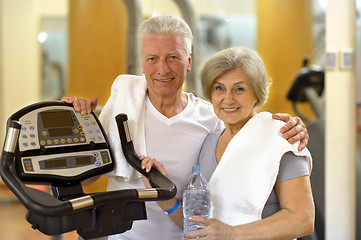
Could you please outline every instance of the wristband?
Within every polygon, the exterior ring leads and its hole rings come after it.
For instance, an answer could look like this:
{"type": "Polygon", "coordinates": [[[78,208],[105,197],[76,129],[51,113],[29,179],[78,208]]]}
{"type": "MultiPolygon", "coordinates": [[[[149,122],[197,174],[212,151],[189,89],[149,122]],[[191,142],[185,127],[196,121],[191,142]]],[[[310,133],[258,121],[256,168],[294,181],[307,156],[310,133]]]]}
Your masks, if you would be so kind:
{"type": "Polygon", "coordinates": [[[172,213],[179,207],[180,203],[178,199],[177,200],[174,206],[170,209],[166,211],[164,212],[169,215],[170,214],[172,213]]]}

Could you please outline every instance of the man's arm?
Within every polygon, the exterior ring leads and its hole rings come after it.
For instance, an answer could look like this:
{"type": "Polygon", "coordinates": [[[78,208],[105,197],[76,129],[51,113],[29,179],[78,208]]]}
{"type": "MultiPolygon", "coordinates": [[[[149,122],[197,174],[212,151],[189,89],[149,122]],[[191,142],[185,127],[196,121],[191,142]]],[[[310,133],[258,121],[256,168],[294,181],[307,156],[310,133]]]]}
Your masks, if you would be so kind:
{"type": "Polygon", "coordinates": [[[273,119],[280,120],[287,123],[280,129],[280,132],[284,135],[282,135],[288,142],[292,144],[298,141],[300,141],[298,148],[299,151],[303,150],[307,145],[308,144],[309,136],[308,132],[306,127],[302,121],[299,117],[292,117],[288,114],[285,113],[281,114],[273,114],[272,117],[273,119]]]}
{"type": "Polygon", "coordinates": [[[96,95],[94,95],[89,103],[89,100],[84,98],[78,97],[72,96],[74,97],[64,97],[60,100],[68,103],[73,104],[75,111],[79,112],[84,115],[87,114],[91,113],[90,112],[95,110],[98,103],[98,98],[96,95]]]}
{"type": "MultiPolygon", "coordinates": [[[[73,104],[75,111],[79,112],[84,115],[87,114],[96,109],[98,98],[95,94],[91,99],[90,103],[89,100],[79,97],[74,97],[76,96],[70,97],[64,97],[60,100],[65,102],[67,103],[72,104],[73,104]]],[[[98,176],[86,180],[81,183],[83,187],[84,186],[88,186],[94,183],[98,180],[100,176],[98,176]]]]}
{"type": "MultiPolygon", "coordinates": [[[[142,161],[141,166],[141,168],[148,172],[152,169],[152,167],[156,168],[160,173],[167,177],[168,177],[168,174],[164,168],[163,164],[159,162],[155,159],[149,158],[151,157],[140,156],[140,160],[142,161]]],[[[182,199],[179,199],[180,202],[177,208],[173,212],[169,214],[169,216],[178,226],[183,227],[183,220],[182,199]]],[[[158,201],[156,202],[163,211],[165,211],[169,210],[174,207],[177,201],[177,197],[173,197],[172,199],[164,201],[158,201]]],[[[143,176],[142,175],[143,182],[146,188],[152,188],[147,178],[143,176]]]]}

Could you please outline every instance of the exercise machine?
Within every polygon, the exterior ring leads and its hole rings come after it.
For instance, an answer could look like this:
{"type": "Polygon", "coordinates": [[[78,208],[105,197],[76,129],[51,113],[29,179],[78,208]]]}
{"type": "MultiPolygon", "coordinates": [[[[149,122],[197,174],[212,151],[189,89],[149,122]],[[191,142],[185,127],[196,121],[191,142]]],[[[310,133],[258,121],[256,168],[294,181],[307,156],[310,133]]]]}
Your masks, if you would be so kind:
{"type": "Polygon", "coordinates": [[[167,200],[174,197],[177,190],[175,184],[154,168],[148,173],[141,169],[140,161],[134,149],[125,114],[120,114],[113,120],[117,122],[123,152],[125,157],[131,166],[148,178],[153,189],[131,189],[87,194],[83,192],[81,182],[90,178],[101,175],[112,170],[115,164],[111,148],[106,135],[97,117],[94,113],[83,115],[75,111],[72,105],[62,102],[51,101],[32,104],[11,115],[7,123],[7,132],[1,158],[1,177],[10,189],[27,209],[26,218],[33,228],[38,230],[47,235],[54,236],[75,230],[83,239],[91,239],[121,233],[131,229],[133,221],[146,219],[145,201],[152,201],[167,200]],[[29,187],[27,183],[36,184],[48,184],[51,188],[51,194],[29,187]]]}

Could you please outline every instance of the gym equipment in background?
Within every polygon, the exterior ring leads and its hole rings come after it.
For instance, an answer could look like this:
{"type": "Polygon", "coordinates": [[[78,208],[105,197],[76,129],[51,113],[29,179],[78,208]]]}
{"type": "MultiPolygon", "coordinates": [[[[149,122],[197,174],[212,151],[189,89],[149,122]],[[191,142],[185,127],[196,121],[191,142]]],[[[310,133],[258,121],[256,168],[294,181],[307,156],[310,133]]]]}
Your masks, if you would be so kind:
{"type": "Polygon", "coordinates": [[[300,239],[304,240],[308,239],[317,240],[325,240],[325,149],[325,131],[324,127],[325,125],[324,102],[323,96],[324,86],[324,70],[318,65],[308,66],[309,60],[306,56],[303,61],[303,66],[298,73],[288,93],[287,98],[293,102],[293,108],[296,113],[306,124],[310,138],[307,146],[311,153],[313,158],[313,164],[312,173],[310,177],[315,205],[315,226],[314,234],[300,239]],[[297,106],[298,102],[309,102],[316,116],[316,120],[312,121],[302,113],[299,110],[297,106]]]}

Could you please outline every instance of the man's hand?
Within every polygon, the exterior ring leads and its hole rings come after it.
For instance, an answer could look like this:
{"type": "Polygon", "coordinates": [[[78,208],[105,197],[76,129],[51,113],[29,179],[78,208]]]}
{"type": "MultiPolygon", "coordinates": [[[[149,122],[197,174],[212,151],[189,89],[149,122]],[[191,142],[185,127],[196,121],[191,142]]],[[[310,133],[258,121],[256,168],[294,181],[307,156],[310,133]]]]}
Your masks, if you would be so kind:
{"type": "MultiPolygon", "coordinates": [[[[162,174],[167,177],[168,177],[168,174],[164,168],[163,164],[159,162],[154,158],[152,158],[145,156],[139,156],[139,158],[141,162],[141,168],[147,172],[148,174],[153,167],[159,171],[162,174]]],[[[147,177],[142,176],[143,182],[146,188],[152,188],[147,177]]]]}
{"type": "Polygon", "coordinates": [[[75,111],[79,112],[84,115],[87,114],[91,113],[90,112],[95,110],[98,103],[98,98],[96,95],[94,95],[89,103],[89,100],[79,97],[74,97],[76,96],[70,97],[64,97],[60,100],[68,103],[73,104],[75,111]]]}
{"type": "Polygon", "coordinates": [[[298,141],[300,141],[298,148],[299,151],[303,150],[307,145],[309,139],[309,135],[305,125],[299,117],[293,117],[293,118],[288,114],[273,114],[272,117],[273,119],[280,120],[287,123],[280,129],[280,132],[284,135],[282,135],[288,142],[292,144],[298,141]]]}

